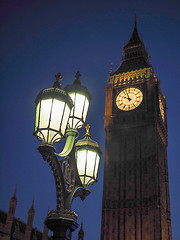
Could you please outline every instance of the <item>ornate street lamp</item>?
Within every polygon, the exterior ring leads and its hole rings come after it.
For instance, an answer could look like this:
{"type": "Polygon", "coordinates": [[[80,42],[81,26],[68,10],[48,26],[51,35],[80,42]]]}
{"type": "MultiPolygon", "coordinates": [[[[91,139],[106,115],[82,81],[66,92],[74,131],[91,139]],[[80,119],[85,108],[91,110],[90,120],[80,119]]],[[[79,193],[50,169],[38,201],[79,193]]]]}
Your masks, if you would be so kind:
{"type": "Polygon", "coordinates": [[[78,129],[82,128],[86,123],[86,119],[91,98],[91,96],[87,88],[81,85],[79,78],[81,76],[79,72],[76,73],[76,79],[72,85],[68,85],[63,91],[61,88],[61,82],[62,78],[59,72],[56,76],[55,74],[56,80],[52,88],[42,90],[38,95],[35,101],[36,107],[35,128],[34,135],[42,142],[38,148],[44,160],[48,162],[53,172],[56,185],[57,203],[56,210],[48,212],[48,215],[45,220],[45,223],[48,228],[53,231],[53,239],[69,239],[68,233],[74,231],[78,226],[76,213],[71,210],[71,204],[74,198],[78,196],[83,200],[90,194],[89,185],[94,183],[97,179],[100,157],[102,152],[98,144],[92,140],[89,131],[89,125],[85,126],[87,131],[84,137],[84,139],[80,140],[75,144],[75,139],[78,135],[78,129]],[[53,143],[61,141],[64,136],[66,138],[66,142],[64,148],[61,153],[56,153],[53,143]]]}
{"type": "Polygon", "coordinates": [[[81,83],[79,79],[81,75],[78,71],[75,76],[76,78],[76,79],[72,85],[67,85],[64,90],[68,93],[73,101],[74,106],[71,111],[71,113],[69,119],[69,127],[79,129],[83,127],[85,123],[88,111],[90,100],[91,102],[91,96],[87,88],[81,85],[81,83]]]}
{"type": "Polygon", "coordinates": [[[40,92],[36,98],[35,102],[36,106],[35,131],[34,134],[38,139],[39,140],[50,143],[56,142],[60,142],[61,140],[64,136],[67,125],[68,119],[69,119],[70,111],[73,107],[73,103],[70,97],[67,92],[61,89],[61,82],[62,78],[59,72],[58,74],[54,76],[56,77],[56,81],[53,86],[53,88],[51,88],[45,89],[40,92]]]}
{"type": "Polygon", "coordinates": [[[98,143],[92,140],[89,131],[90,128],[89,124],[87,124],[86,129],[87,130],[85,135],[83,139],[78,141],[75,145],[76,149],[76,158],[78,171],[81,181],[83,185],[88,185],[93,184],[96,180],[97,182],[97,176],[99,165],[100,158],[102,153],[101,149],[98,144],[98,143]]]}

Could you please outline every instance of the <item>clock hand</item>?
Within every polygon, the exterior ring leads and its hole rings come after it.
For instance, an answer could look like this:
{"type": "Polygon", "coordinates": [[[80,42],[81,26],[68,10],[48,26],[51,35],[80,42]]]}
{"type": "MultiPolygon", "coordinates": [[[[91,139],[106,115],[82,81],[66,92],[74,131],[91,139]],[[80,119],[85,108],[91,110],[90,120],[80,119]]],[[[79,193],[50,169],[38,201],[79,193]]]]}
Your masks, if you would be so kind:
{"type": "Polygon", "coordinates": [[[131,100],[131,98],[123,97],[129,100],[130,102],[131,100]]]}
{"type": "Polygon", "coordinates": [[[125,96],[124,98],[129,99],[127,100],[131,101],[131,98],[130,98],[128,93],[126,89],[125,91],[127,95],[127,98],[125,96]]]}

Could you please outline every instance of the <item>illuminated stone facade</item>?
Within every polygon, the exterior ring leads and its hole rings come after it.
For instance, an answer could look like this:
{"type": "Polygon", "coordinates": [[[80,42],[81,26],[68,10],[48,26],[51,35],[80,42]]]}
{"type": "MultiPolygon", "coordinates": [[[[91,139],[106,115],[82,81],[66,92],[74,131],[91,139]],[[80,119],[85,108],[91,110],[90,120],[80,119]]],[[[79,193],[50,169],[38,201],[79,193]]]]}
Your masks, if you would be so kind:
{"type": "MultiPolygon", "coordinates": [[[[139,37],[136,20],[135,19],[134,29],[131,37],[128,43],[124,46],[122,60],[120,67],[108,77],[106,88],[106,96],[104,126],[106,134],[106,139],[104,169],[103,200],[102,209],[101,240],[171,240],[171,225],[167,158],[167,127],[166,104],[165,98],[162,93],[158,79],[155,75],[143,42],[139,37]],[[121,100],[125,105],[129,105],[133,104],[133,94],[130,95],[130,88],[138,88],[143,94],[143,100],[139,105],[132,110],[126,111],[117,107],[116,102],[117,97],[122,91],[126,92],[122,95],[121,100]]],[[[134,93],[134,98],[139,99],[138,93],[134,93]]]]}

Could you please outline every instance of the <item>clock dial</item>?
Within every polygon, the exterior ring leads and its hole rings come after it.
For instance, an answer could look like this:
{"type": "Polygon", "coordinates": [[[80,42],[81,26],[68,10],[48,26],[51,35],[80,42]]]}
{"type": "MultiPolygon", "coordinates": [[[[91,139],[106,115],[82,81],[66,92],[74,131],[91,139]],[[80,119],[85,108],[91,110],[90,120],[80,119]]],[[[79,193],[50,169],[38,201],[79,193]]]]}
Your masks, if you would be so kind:
{"type": "Polygon", "coordinates": [[[140,89],[134,87],[130,87],[123,90],[119,93],[116,99],[116,104],[119,109],[125,111],[129,111],[134,109],[138,107],[141,103],[143,99],[143,94],[140,89]]]}
{"type": "Polygon", "coordinates": [[[159,105],[161,116],[162,116],[162,120],[165,121],[165,115],[164,108],[160,95],[159,98],[159,105]]]}

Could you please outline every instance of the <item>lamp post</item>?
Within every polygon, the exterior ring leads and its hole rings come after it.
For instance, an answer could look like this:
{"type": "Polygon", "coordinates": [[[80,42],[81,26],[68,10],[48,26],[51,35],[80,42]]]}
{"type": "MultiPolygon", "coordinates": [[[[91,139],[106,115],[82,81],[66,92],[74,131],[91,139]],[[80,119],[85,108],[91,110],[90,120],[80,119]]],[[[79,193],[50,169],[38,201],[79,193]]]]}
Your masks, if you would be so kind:
{"type": "Polygon", "coordinates": [[[53,231],[53,239],[59,240],[62,239],[69,239],[69,233],[73,231],[78,227],[77,220],[77,214],[71,210],[71,204],[74,198],[79,196],[83,200],[90,194],[89,185],[97,181],[97,176],[101,154],[102,152],[97,142],[92,140],[89,131],[90,127],[88,123],[86,126],[86,133],[83,139],[75,143],[75,140],[78,136],[78,129],[81,129],[85,125],[91,96],[87,88],[81,85],[81,83],[79,79],[81,75],[78,71],[75,76],[76,78],[73,84],[66,86],[64,90],[61,87],[61,82],[62,78],[59,72],[56,76],[55,74],[56,80],[52,88],[42,90],[38,95],[35,101],[36,106],[35,127],[34,134],[41,143],[38,149],[44,160],[48,162],[51,167],[55,179],[57,200],[56,210],[49,211],[45,221],[46,226],[53,231]],[[65,146],[61,153],[57,153],[53,143],[60,142],[64,138],[66,138],[65,146]]]}

